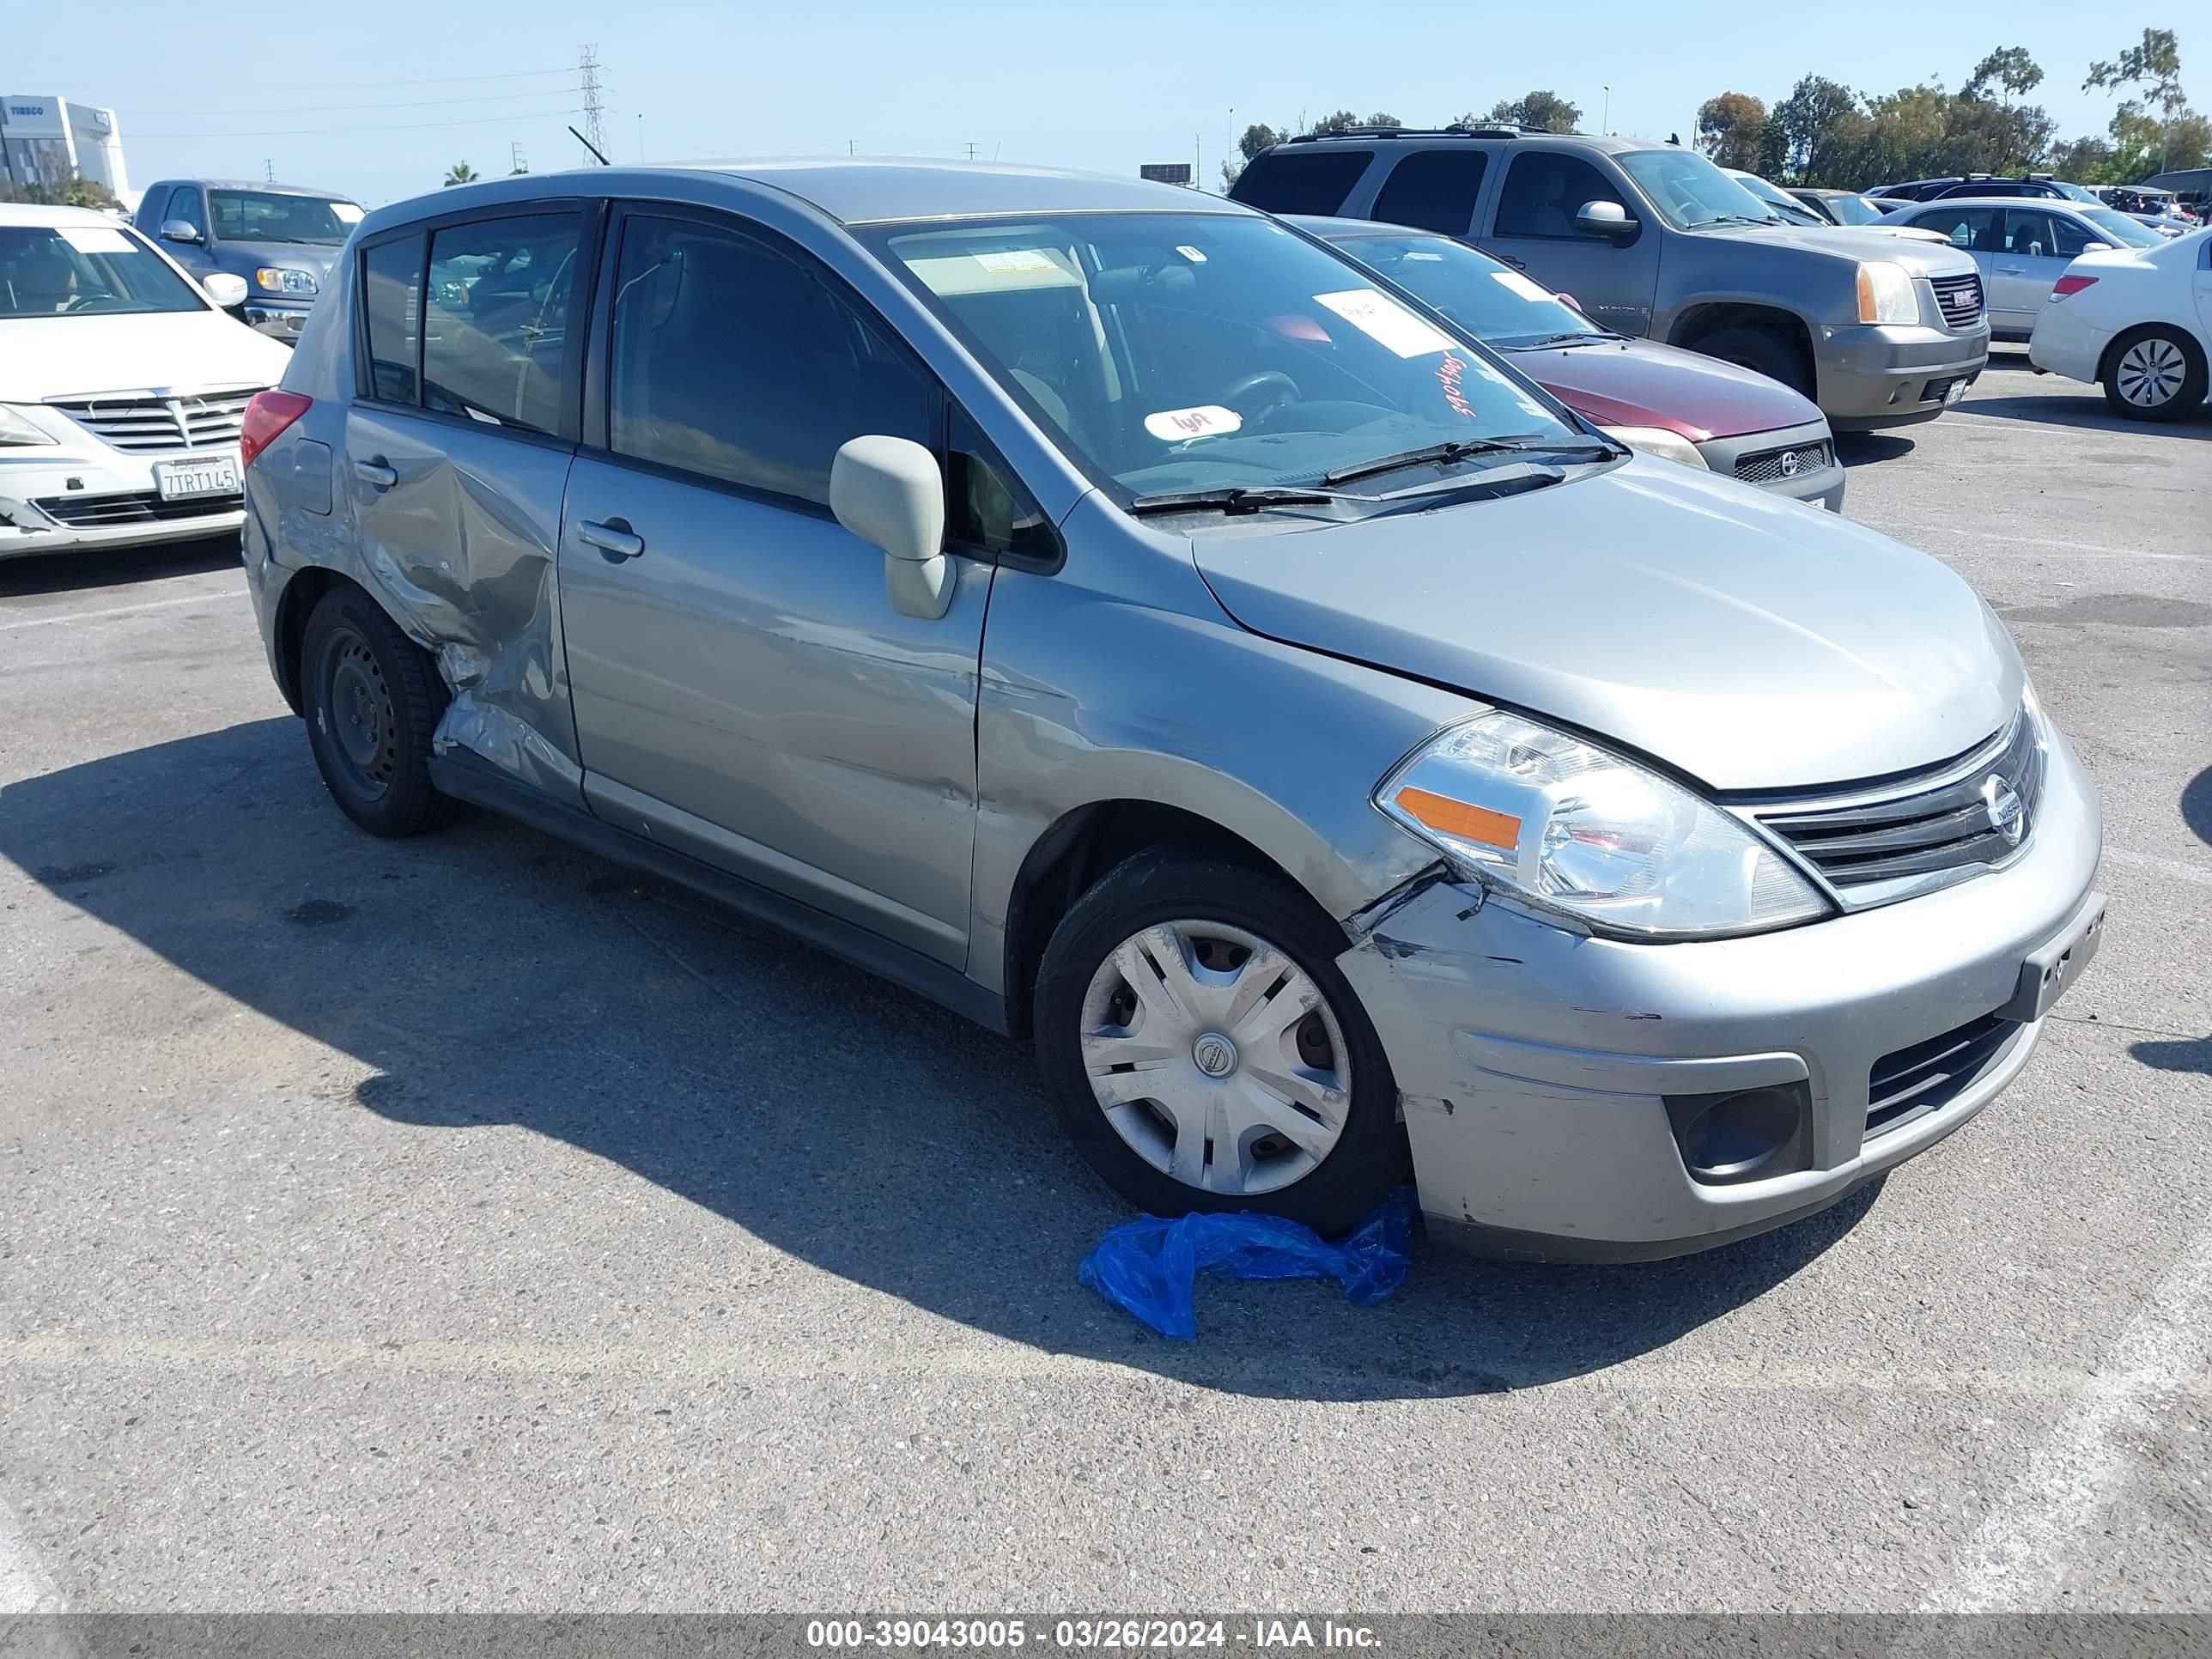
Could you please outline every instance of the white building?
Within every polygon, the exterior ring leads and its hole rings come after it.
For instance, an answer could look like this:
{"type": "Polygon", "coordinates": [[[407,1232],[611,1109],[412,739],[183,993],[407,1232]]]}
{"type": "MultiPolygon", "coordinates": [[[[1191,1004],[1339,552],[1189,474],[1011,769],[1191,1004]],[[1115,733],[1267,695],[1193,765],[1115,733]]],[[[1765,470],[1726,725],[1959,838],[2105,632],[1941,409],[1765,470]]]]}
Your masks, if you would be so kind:
{"type": "Polygon", "coordinates": [[[54,184],[72,173],[100,184],[127,204],[131,199],[118,124],[112,110],[71,103],[52,95],[0,94],[0,176],[20,186],[54,184]]]}

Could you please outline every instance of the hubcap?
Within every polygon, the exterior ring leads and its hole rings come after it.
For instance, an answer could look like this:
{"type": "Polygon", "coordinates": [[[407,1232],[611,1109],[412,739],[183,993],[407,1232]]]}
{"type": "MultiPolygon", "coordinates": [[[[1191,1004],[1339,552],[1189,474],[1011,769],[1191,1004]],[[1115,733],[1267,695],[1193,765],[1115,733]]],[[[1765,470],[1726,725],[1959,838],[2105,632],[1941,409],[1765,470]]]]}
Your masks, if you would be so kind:
{"type": "Polygon", "coordinates": [[[322,712],[322,728],[334,741],[341,757],[365,789],[378,793],[389,783],[396,769],[396,710],[380,665],[364,641],[349,631],[334,641],[328,695],[322,712]]]}
{"type": "Polygon", "coordinates": [[[1350,1108],[1351,1068],[1340,1027],[1320,988],[1279,949],[1252,933],[1214,921],[1178,921],[1150,927],[1127,939],[1100,964],[1088,987],[1082,1013],[1081,1054],[1097,1103],[1121,1139],[1152,1166],[1195,1189],[1221,1194],[1258,1194],[1279,1190],[1310,1173],[1335,1147],[1350,1108]]]}
{"type": "Polygon", "coordinates": [[[2121,397],[2130,404],[2148,409],[2161,406],[2178,395],[2185,375],[2185,362],[2179,345],[2160,337],[2137,341],[2124,353],[2116,370],[2116,380],[2121,397]]]}

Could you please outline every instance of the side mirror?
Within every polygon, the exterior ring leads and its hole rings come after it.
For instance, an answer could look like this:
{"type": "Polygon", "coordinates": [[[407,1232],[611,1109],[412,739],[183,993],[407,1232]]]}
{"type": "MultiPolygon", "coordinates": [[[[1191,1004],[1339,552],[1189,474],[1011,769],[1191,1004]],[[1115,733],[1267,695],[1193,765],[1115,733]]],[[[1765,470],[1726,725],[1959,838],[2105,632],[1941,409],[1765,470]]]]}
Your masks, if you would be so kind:
{"type": "Polygon", "coordinates": [[[1566,291],[1558,291],[1552,296],[1558,301],[1580,314],[1586,314],[1573,294],[1566,291]]]}
{"type": "Polygon", "coordinates": [[[932,452],[910,440],[884,435],[865,435],[846,441],[834,456],[830,481],[830,507],[838,522],[851,533],[881,548],[885,556],[886,592],[894,608],[904,614],[931,621],[945,616],[951,599],[956,575],[943,548],[946,503],[942,473],[932,452]]]}
{"type": "Polygon", "coordinates": [[[1617,203],[1595,200],[1584,203],[1575,216],[1574,225],[1580,234],[1623,242],[1633,236],[1640,228],[1638,221],[1630,216],[1624,207],[1617,203]]]}
{"type": "Polygon", "coordinates": [[[2112,251],[2112,245],[2100,240],[2091,240],[2085,244],[2082,251],[2086,252],[2112,251]]]}
{"type": "Polygon", "coordinates": [[[161,240],[186,244],[203,244],[205,239],[203,234],[188,222],[173,219],[162,222],[158,234],[161,240]]]}
{"type": "Polygon", "coordinates": [[[214,272],[202,279],[201,287],[210,301],[219,308],[228,311],[244,305],[248,295],[248,287],[244,278],[231,273],[214,272]]]}

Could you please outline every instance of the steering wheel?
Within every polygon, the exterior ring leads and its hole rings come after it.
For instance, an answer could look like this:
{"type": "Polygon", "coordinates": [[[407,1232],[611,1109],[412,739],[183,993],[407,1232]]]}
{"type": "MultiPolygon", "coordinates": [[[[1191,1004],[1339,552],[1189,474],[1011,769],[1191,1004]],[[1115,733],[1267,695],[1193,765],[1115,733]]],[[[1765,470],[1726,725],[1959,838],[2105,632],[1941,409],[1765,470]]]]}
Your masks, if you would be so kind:
{"type": "Polygon", "coordinates": [[[71,299],[64,308],[63,314],[72,314],[96,304],[106,303],[113,297],[106,294],[92,295],[82,295],[71,299]]]}
{"type": "Polygon", "coordinates": [[[1218,403],[1249,416],[1255,422],[1280,405],[1302,400],[1302,391],[1290,376],[1279,370],[1256,372],[1238,379],[1217,394],[1218,403]]]}

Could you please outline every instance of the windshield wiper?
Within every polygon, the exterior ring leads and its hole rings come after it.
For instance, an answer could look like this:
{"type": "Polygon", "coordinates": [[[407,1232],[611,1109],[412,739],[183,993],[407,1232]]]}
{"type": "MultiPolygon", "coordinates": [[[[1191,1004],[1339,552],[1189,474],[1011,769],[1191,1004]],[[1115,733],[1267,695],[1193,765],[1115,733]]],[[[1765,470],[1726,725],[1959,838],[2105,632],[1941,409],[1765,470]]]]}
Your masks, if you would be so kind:
{"type": "Polygon", "coordinates": [[[1767,226],[1790,222],[1778,214],[1759,217],[1732,214],[1719,216],[1695,222],[1698,226],[1721,224],[1738,224],[1767,226]]]}
{"type": "Polygon", "coordinates": [[[1530,340],[1517,340],[1502,349],[1514,351],[1620,342],[1624,337],[1609,331],[1585,330],[1563,331],[1530,340]]]}
{"type": "Polygon", "coordinates": [[[1277,506],[1319,504],[1350,499],[1362,499],[1329,489],[1285,486],[1235,486],[1207,489],[1159,493],[1136,497],[1126,510],[1137,516],[1181,511],[1217,509],[1229,514],[1250,514],[1277,506]]]}
{"type": "Polygon", "coordinates": [[[1578,438],[1547,439],[1535,434],[1513,436],[1452,441],[1383,456],[1325,474],[1322,483],[1328,486],[1425,463],[1443,464],[1483,453],[1610,456],[1618,451],[1609,441],[1578,438]]]}

